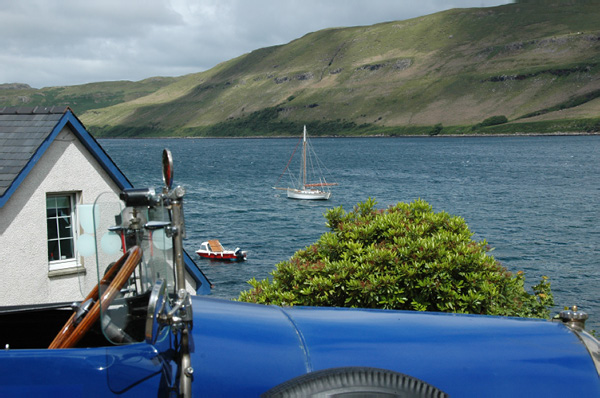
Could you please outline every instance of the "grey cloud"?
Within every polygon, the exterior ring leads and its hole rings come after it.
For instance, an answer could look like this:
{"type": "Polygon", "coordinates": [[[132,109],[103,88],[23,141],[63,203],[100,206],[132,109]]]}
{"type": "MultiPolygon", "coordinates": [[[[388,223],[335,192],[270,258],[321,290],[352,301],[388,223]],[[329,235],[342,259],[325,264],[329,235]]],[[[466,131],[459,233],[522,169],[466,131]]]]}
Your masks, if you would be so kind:
{"type": "Polygon", "coordinates": [[[0,54],[0,83],[21,82],[37,87],[80,84],[90,82],[114,80],[139,80],[154,76],[178,76],[208,69],[219,63],[261,47],[287,43],[310,32],[330,27],[366,25],[387,21],[407,19],[451,8],[489,6],[503,4],[510,1],[490,0],[471,0],[453,1],[431,0],[409,1],[385,0],[253,0],[34,0],[4,1],[0,10],[0,35],[4,38],[0,54]]]}

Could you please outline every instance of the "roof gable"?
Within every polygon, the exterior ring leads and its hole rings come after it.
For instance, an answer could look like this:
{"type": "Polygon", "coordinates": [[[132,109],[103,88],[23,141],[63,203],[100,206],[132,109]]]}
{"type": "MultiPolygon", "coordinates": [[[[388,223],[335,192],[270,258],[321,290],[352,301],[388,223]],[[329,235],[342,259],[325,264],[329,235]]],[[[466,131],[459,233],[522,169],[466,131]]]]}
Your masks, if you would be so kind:
{"type": "MultiPolygon", "coordinates": [[[[0,207],[1,209],[25,179],[64,127],[69,125],[75,135],[121,189],[134,187],[90,133],[85,128],[69,107],[62,107],[0,107],[0,207]]],[[[186,268],[197,283],[197,294],[210,294],[211,284],[189,255],[184,250],[184,257],[186,268]]]]}
{"type": "Polygon", "coordinates": [[[0,206],[2,208],[40,159],[56,137],[65,126],[69,125],[73,132],[120,188],[131,188],[132,184],[128,180],[97,142],[89,133],[68,107],[6,107],[0,109],[0,206]]]}

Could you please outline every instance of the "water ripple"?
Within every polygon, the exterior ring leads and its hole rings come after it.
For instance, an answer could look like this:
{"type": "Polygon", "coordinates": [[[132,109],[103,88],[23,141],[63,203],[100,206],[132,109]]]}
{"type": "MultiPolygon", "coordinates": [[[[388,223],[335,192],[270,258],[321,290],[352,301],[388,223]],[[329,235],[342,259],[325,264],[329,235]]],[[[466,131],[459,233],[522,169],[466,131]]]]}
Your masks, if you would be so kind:
{"type": "Polygon", "coordinates": [[[101,144],[132,182],[137,186],[160,186],[160,154],[165,146],[172,150],[175,162],[175,181],[186,188],[186,220],[188,224],[185,246],[190,254],[207,238],[219,238],[225,246],[242,248],[249,251],[248,261],[242,264],[222,264],[196,259],[215,286],[213,294],[220,297],[237,297],[240,291],[248,289],[247,280],[266,278],[278,262],[286,260],[296,251],[313,243],[326,229],[323,213],[332,207],[341,206],[347,210],[369,197],[375,198],[382,207],[419,198],[427,200],[436,210],[463,216],[478,240],[485,239],[495,250],[491,253],[511,271],[525,270],[528,286],[537,283],[543,274],[550,278],[558,309],[565,305],[577,304],[590,314],[592,327],[600,330],[600,182],[600,136],[589,137],[528,137],[361,139],[322,138],[313,142],[316,151],[339,183],[331,200],[326,202],[306,202],[289,200],[271,189],[282,171],[296,143],[296,139],[219,140],[215,139],[131,140],[100,140],[101,144]]]}

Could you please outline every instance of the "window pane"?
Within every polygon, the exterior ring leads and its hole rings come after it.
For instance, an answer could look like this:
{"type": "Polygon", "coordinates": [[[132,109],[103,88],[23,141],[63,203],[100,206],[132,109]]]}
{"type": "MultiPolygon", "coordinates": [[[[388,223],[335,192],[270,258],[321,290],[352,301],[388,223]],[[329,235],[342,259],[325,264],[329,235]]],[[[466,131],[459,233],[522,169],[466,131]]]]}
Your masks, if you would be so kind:
{"type": "Polygon", "coordinates": [[[56,219],[48,219],[47,222],[47,227],[48,239],[57,239],[58,237],[56,221],[56,219]]]}
{"type": "Polygon", "coordinates": [[[48,260],[50,261],[54,261],[59,259],[59,254],[58,241],[49,241],[48,244],[48,260]]]}
{"type": "Polygon", "coordinates": [[[47,197],[46,200],[47,204],[46,205],[47,208],[55,208],[56,206],[56,198],[54,197],[47,197]]]}
{"type": "Polygon", "coordinates": [[[56,203],[56,207],[60,209],[65,209],[66,213],[70,213],[70,198],[67,196],[62,196],[58,197],[55,197],[56,203]]]}
{"type": "Polygon", "coordinates": [[[47,205],[46,203],[47,211],[47,217],[55,217],[56,215],[56,198],[54,197],[47,197],[46,199],[47,205]]]}
{"type": "Polygon", "coordinates": [[[74,220],[74,216],[71,205],[72,201],[72,195],[66,195],[60,196],[47,196],[46,201],[47,206],[48,258],[49,261],[71,260],[75,258],[75,244],[74,240],[76,232],[73,225],[74,220]]]}
{"type": "Polygon", "coordinates": [[[61,260],[73,258],[74,257],[73,253],[73,249],[72,240],[70,239],[64,239],[60,240],[60,250],[61,260]]]}
{"type": "Polygon", "coordinates": [[[72,230],[70,217],[62,217],[58,218],[58,230],[59,236],[60,238],[64,238],[71,237],[72,235],[72,230]]]}

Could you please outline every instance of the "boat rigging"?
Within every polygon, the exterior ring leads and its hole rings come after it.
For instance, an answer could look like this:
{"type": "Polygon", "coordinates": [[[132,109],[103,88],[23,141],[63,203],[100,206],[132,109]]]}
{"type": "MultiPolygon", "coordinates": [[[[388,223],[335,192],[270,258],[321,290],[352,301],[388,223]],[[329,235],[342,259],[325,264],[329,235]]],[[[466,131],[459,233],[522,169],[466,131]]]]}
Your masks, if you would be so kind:
{"type": "Polygon", "coordinates": [[[307,200],[328,200],[331,196],[331,192],[327,187],[338,185],[337,183],[327,182],[324,175],[325,166],[320,161],[313,149],[308,139],[306,126],[304,126],[302,141],[302,154],[299,173],[295,177],[289,167],[299,145],[297,145],[284,170],[279,178],[278,183],[286,172],[290,177],[292,187],[273,187],[274,189],[285,190],[288,198],[292,199],[307,200]]]}

